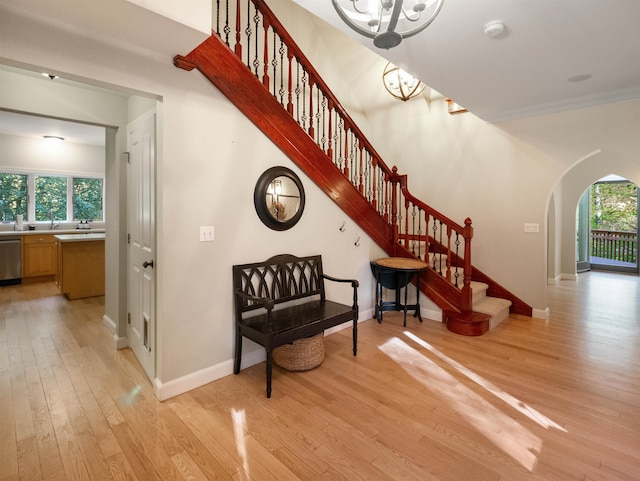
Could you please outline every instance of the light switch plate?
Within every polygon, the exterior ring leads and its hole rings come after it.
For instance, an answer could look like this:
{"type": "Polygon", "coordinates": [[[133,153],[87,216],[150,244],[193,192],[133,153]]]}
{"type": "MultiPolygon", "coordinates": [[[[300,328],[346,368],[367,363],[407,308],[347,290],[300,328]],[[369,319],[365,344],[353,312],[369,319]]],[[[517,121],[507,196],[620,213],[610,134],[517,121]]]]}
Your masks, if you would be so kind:
{"type": "Polygon", "coordinates": [[[200,241],[203,242],[213,241],[214,239],[214,226],[200,226],[200,241]]]}

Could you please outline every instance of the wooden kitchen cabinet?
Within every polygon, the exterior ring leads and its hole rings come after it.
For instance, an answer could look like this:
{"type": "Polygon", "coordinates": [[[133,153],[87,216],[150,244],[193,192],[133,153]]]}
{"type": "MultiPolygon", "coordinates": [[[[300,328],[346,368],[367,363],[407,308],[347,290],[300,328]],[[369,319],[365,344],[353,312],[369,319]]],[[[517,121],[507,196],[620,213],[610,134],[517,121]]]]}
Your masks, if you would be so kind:
{"type": "Polygon", "coordinates": [[[53,235],[48,234],[36,235],[22,235],[22,278],[47,277],[56,276],[56,245],[57,241],[53,235]]]}
{"type": "Polygon", "coordinates": [[[58,239],[57,252],[58,272],[56,276],[56,283],[60,291],[70,300],[104,295],[105,289],[105,259],[104,234],[80,234],[76,235],[59,235],[55,237],[58,239]]]}

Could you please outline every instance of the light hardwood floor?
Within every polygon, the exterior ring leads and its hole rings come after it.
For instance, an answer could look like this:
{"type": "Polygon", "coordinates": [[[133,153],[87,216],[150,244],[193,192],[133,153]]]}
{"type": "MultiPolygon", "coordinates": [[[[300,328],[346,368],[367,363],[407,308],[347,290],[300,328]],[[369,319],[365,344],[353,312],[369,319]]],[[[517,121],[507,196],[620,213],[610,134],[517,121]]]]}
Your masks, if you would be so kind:
{"type": "Polygon", "coordinates": [[[640,277],[590,272],[575,281],[549,287],[551,314],[549,321],[512,317],[480,338],[461,337],[430,321],[420,324],[412,317],[404,329],[399,314],[386,312],[382,325],[370,320],[360,324],[358,357],[351,356],[349,329],[325,338],[327,357],[321,366],[306,373],[291,373],[275,368],[272,399],[265,399],[263,363],[162,403],[155,401],[150,384],[129,350],[115,351],[102,322],[103,298],[67,302],[50,284],[0,287],[0,481],[31,480],[356,480],[516,480],[640,480],[640,277]]]}

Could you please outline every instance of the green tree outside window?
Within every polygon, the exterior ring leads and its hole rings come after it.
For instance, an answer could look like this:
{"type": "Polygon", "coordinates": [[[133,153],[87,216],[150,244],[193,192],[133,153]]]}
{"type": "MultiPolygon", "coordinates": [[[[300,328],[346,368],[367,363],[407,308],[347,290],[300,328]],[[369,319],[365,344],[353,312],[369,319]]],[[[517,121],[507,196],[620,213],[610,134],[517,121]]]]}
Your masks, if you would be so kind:
{"type": "Polygon", "coordinates": [[[637,230],[637,189],[636,185],[630,182],[602,182],[593,185],[591,195],[591,228],[599,230],[622,231],[632,232],[637,230]]]}
{"type": "Polygon", "coordinates": [[[59,221],[65,221],[67,217],[67,177],[40,176],[35,176],[35,221],[46,221],[50,220],[59,221]]]}
{"type": "Polygon", "coordinates": [[[0,221],[15,221],[18,214],[22,214],[26,220],[27,214],[27,175],[17,174],[12,174],[0,173],[0,221]]]}
{"type": "Polygon", "coordinates": [[[90,178],[73,178],[73,200],[74,220],[102,220],[103,216],[102,210],[103,200],[102,196],[103,190],[102,183],[102,179],[90,178]]]}

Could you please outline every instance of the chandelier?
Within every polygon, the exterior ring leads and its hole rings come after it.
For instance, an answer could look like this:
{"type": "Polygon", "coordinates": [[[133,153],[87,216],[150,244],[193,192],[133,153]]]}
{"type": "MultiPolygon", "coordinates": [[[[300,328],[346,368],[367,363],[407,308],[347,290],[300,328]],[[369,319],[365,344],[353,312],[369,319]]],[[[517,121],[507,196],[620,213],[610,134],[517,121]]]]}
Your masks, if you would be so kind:
{"type": "Polygon", "coordinates": [[[430,25],[438,14],[445,0],[332,0],[333,5],[340,18],[351,28],[362,35],[372,39],[375,46],[382,49],[390,49],[400,44],[403,38],[408,38],[420,32],[430,25]]]}
{"type": "Polygon", "coordinates": [[[394,97],[402,101],[406,101],[421,94],[425,90],[426,85],[400,68],[389,62],[386,66],[383,73],[383,83],[387,91],[394,97]]]}

